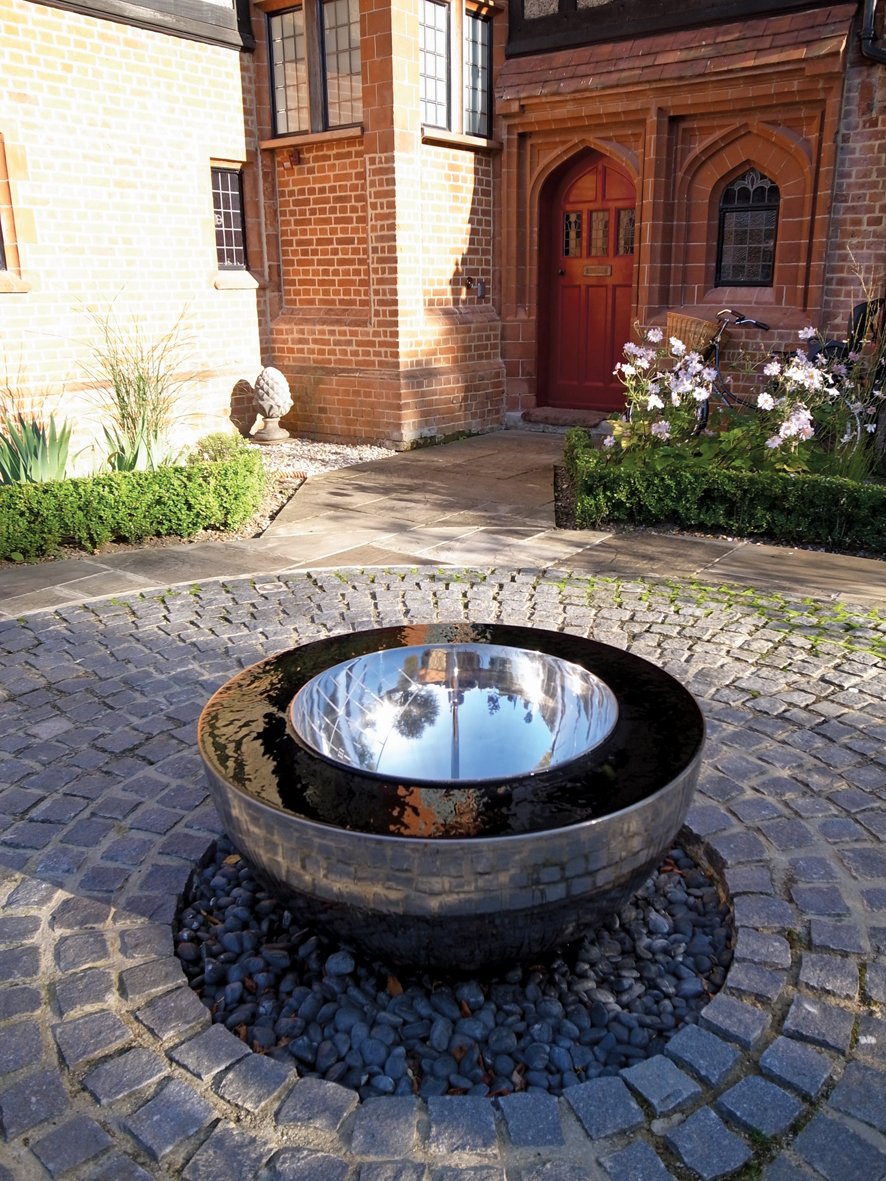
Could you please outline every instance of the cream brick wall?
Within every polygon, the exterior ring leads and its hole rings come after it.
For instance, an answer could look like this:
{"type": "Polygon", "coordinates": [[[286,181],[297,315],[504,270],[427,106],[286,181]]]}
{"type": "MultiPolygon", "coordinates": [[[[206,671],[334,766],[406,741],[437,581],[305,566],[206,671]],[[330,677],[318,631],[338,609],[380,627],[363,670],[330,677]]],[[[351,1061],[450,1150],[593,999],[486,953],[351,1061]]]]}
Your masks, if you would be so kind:
{"type": "MultiPolygon", "coordinates": [[[[261,290],[218,290],[209,161],[255,161],[254,114],[249,96],[253,67],[250,55],[18,0],[3,0],[0,10],[0,213],[7,243],[13,235],[24,291],[0,291],[0,376],[47,409],[56,408],[76,421],[78,446],[96,430],[98,418],[84,368],[97,335],[84,310],[106,311],[113,300],[121,326],[138,317],[146,337],[167,331],[184,311],[192,343],[187,367],[193,374],[176,432],[181,439],[228,425],[232,388],[238,379],[253,380],[260,368],[261,290]],[[9,174],[4,209],[3,157],[9,174]]],[[[254,270],[261,270],[261,258],[249,258],[254,270]]]]}

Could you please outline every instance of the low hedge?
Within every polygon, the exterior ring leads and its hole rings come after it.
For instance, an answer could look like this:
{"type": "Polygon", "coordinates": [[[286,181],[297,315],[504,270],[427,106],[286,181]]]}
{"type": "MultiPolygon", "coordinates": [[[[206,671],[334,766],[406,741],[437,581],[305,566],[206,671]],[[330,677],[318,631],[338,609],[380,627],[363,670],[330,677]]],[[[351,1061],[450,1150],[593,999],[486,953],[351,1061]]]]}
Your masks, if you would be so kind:
{"type": "Polygon", "coordinates": [[[785,542],[829,545],[833,547],[860,547],[886,553],[886,486],[818,476],[716,469],[688,463],[661,468],[627,471],[592,447],[586,431],[576,428],[567,433],[565,464],[576,494],[576,525],[589,529],[605,522],[631,521],[642,525],[673,521],[686,528],[721,531],[734,535],[768,535],[785,542]]]}
{"type": "Polygon", "coordinates": [[[204,528],[231,530],[248,521],[258,509],[268,483],[260,454],[248,451],[226,460],[185,466],[165,467],[153,472],[124,472],[39,484],[0,485],[0,559],[16,555],[35,557],[55,551],[61,543],[74,544],[91,551],[108,541],[138,542],[156,536],[190,537],[204,528]]]}

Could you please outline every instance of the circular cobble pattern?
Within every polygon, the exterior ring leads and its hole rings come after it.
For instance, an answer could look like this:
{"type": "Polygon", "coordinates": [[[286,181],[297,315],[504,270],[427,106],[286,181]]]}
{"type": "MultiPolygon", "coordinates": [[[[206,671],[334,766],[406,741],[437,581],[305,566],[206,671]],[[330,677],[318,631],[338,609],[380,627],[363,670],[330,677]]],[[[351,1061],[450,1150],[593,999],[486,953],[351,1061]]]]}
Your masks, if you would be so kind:
{"type": "Polygon", "coordinates": [[[433,1096],[463,1094],[495,1097],[538,1090],[556,1095],[591,1078],[617,1076],[621,1069],[660,1054],[683,1026],[697,1023],[700,1012],[724,981],[733,957],[730,906],[722,900],[715,882],[677,844],[655,874],[603,928],[548,963],[529,961],[504,973],[446,979],[365,961],[302,925],[263,889],[227,837],[221,838],[213,860],[197,875],[176,923],[175,949],[191,987],[210,1009],[213,1021],[236,1033],[253,1050],[290,1065],[294,1056],[301,1077],[317,1077],[352,1088],[365,1100],[380,1094],[433,1096]]]}
{"type": "Polygon", "coordinates": [[[294,575],[258,585],[239,579],[43,613],[0,626],[0,862],[0,1178],[108,1181],[181,1177],[188,1181],[570,1181],[722,1176],[738,1169],[776,1181],[886,1177],[886,757],[886,624],[880,617],[806,602],[653,583],[575,580],[557,571],[423,576],[406,570],[392,573],[294,575]],[[733,900],[738,940],[724,988],[661,1055],[552,1094],[395,1096],[367,1100],[325,1079],[304,1078],[270,1056],[254,1054],[222,1024],[212,1024],[174,957],[171,924],[188,880],[220,835],[194,750],[194,722],[207,695],[242,667],[294,643],[342,629],[395,624],[405,619],[527,623],[616,643],[660,663],[692,689],[705,708],[710,735],[705,768],[684,836],[719,873],[733,900]]]}

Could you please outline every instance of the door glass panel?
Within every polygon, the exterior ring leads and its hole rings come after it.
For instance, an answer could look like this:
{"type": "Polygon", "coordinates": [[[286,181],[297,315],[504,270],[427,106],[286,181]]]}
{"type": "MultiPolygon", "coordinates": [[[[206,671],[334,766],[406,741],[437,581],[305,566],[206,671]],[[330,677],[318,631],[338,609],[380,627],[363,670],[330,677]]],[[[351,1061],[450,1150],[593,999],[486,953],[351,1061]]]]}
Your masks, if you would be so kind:
{"type": "Polygon", "coordinates": [[[607,256],[609,252],[608,244],[609,234],[609,210],[604,210],[590,212],[590,231],[589,256],[607,256]]]}
{"type": "Polygon", "coordinates": [[[581,212],[567,212],[564,216],[564,230],[563,253],[565,257],[581,257],[581,244],[582,216],[581,212]]]}
{"type": "Polygon", "coordinates": [[[635,209],[620,209],[618,213],[617,248],[617,255],[633,255],[634,251],[635,227],[635,209]]]}

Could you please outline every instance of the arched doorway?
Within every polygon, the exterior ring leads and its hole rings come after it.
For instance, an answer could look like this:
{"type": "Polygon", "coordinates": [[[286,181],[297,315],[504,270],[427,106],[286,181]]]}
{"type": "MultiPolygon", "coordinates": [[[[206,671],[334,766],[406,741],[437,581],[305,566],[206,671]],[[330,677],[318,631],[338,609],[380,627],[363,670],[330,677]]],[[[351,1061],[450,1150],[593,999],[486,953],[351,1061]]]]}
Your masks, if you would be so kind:
{"type": "Polygon", "coordinates": [[[622,345],[630,338],[635,234],[636,189],[631,178],[615,161],[596,152],[585,156],[550,182],[540,205],[539,342],[539,393],[542,403],[556,407],[609,411],[623,409],[622,385],[612,371],[622,356],[622,345]]]}

